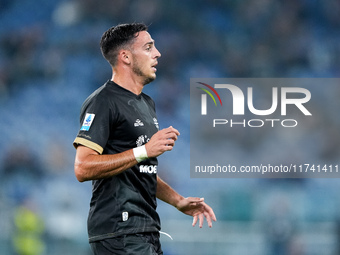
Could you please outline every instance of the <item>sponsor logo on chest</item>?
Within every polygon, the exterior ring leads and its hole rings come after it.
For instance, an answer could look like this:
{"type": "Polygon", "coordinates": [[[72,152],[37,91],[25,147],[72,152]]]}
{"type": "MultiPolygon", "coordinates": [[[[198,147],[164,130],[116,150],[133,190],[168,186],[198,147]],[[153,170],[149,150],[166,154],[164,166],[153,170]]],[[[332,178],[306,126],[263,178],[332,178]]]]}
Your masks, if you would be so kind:
{"type": "Polygon", "coordinates": [[[140,173],[155,174],[157,173],[157,165],[140,165],[139,167],[140,173]]]}
{"type": "MultiPolygon", "coordinates": [[[[133,125],[135,126],[133,127],[143,127],[144,125],[143,121],[139,119],[136,119],[136,120],[133,125]]],[[[152,122],[159,131],[159,126],[157,118],[153,118],[153,122],[152,122]]]]}
{"type": "Polygon", "coordinates": [[[134,127],[144,126],[144,124],[140,119],[136,119],[135,124],[134,122],[134,127]]]}

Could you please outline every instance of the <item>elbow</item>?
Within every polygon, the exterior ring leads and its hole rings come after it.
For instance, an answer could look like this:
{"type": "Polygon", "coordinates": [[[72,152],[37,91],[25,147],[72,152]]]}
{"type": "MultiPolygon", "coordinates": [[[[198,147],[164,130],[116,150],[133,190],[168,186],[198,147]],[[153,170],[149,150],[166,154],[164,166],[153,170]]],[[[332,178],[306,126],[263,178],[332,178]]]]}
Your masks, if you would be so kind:
{"type": "Polygon", "coordinates": [[[84,182],[88,180],[86,176],[86,170],[84,168],[83,164],[79,162],[75,162],[74,166],[74,170],[75,174],[76,177],[79,182],[84,182]]]}

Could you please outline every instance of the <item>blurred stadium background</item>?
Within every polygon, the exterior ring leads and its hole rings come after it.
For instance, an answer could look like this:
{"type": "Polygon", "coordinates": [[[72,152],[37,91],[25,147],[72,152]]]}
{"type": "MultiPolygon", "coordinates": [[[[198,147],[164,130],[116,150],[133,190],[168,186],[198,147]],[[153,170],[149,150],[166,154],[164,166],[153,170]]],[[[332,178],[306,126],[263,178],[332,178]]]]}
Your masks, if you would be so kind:
{"type": "MultiPolygon", "coordinates": [[[[161,156],[159,174],[184,196],[202,196],[214,208],[218,221],[211,229],[192,228],[190,218],[159,201],[159,209],[164,231],[173,236],[173,241],[165,236],[161,236],[165,254],[292,255],[340,255],[339,243],[340,237],[339,205],[340,179],[189,179],[189,82],[191,77],[338,77],[340,69],[340,2],[336,0],[215,0],[209,1],[195,0],[142,0],[138,1],[126,0],[0,0],[0,114],[1,118],[0,159],[0,253],[6,255],[57,255],[91,254],[87,240],[86,223],[92,183],[77,183],[73,173],[73,161],[75,153],[72,142],[79,128],[78,118],[81,103],[96,88],[110,78],[110,68],[100,54],[99,39],[102,33],[112,25],[135,21],[150,24],[150,31],[161,53],[156,80],[144,90],[156,100],[159,123],[162,128],[172,125],[181,131],[181,135],[174,150],[161,156]]],[[[340,116],[338,110],[340,88],[323,88],[312,96],[314,101],[331,100],[335,106],[324,114],[328,136],[322,139],[323,143],[310,146],[300,143],[294,144],[314,159],[337,161],[340,155],[340,116]]],[[[264,133],[261,138],[264,145],[268,138],[264,133]]]]}

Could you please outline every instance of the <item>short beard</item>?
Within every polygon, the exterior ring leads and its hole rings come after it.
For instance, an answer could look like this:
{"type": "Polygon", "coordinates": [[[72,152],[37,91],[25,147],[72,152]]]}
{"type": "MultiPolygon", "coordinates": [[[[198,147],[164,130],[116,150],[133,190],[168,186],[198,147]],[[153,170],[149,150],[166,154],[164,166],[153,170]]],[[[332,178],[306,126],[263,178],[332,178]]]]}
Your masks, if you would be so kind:
{"type": "Polygon", "coordinates": [[[155,77],[145,77],[143,84],[145,85],[150,83],[155,80],[155,77]]]}
{"type": "Polygon", "coordinates": [[[133,68],[132,69],[135,74],[139,76],[144,78],[143,85],[145,85],[149,83],[150,83],[155,80],[155,77],[146,77],[145,75],[139,67],[139,65],[138,64],[134,64],[133,68]]]}

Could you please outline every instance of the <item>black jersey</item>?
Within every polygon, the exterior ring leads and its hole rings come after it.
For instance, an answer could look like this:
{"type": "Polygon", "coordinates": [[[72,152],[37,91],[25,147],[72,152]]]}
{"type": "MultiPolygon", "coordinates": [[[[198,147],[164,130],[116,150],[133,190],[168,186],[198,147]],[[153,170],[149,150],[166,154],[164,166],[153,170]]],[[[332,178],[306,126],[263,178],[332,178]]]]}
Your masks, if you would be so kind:
{"type": "MultiPolygon", "coordinates": [[[[88,232],[90,242],[126,234],[160,231],[160,220],[156,210],[157,167],[158,163],[156,158],[149,158],[128,169],[120,174],[106,179],[94,180],[92,184],[92,196],[88,220],[88,232]]],[[[81,128],[74,142],[75,147],[79,144],[86,146],[102,154],[116,154],[144,144],[158,131],[158,124],[153,100],[145,94],[136,95],[111,81],[108,81],[88,97],[82,105],[80,119],[81,128]]]]}

